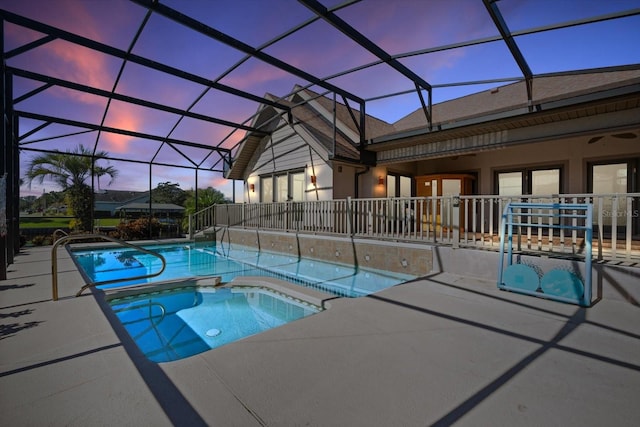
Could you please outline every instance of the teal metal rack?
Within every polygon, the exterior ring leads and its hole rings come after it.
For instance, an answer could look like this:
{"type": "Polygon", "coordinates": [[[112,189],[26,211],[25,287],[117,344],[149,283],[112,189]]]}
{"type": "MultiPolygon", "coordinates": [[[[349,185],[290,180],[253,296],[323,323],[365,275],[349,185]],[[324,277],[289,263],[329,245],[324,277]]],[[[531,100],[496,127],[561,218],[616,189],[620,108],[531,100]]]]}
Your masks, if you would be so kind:
{"type": "Polygon", "coordinates": [[[583,306],[587,307],[591,305],[592,295],[592,266],[593,204],[527,203],[508,203],[503,211],[500,235],[500,256],[498,270],[498,288],[506,290],[583,306]],[[514,264],[514,227],[541,228],[549,229],[549,235],[553,236],[555,230],[583,231],[585,245],[584,256],[585,272],[583,280],[579,272],[566,269],[553,269],[545,273],[540,267],[533,264],[520,263],[521,257],[517,256],[514,264]],[[539,218],[548,218],[548,223],[542,223],[539,218]],[[537,221],[531,220],[537,217],[537,221]]]}

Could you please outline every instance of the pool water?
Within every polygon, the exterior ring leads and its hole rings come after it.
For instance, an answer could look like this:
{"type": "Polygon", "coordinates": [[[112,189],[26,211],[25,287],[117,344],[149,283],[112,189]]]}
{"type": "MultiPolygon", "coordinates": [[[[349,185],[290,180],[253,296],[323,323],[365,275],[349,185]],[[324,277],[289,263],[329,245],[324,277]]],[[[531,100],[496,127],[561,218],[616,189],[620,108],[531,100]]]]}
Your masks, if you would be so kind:
{"type": "MultiPolygon", "coordinates": [[[[167,362],[191,356],[318,312],[320,308],[262,287],[233,286],[229,287],[186,287],[152,292],[119,298],[117,294],[108,297],[113,311],[146,357],[155,362],[167,362]]],[[[409,280],[412,276],[335,264],[311,259],[301,259],[289,255],[262,251],[242,246],[217,246],[205,247],[192,244],[165,244],[144,246],[163,255],[167,263],[165,271],[158,277],[99,286],[103,289],[115,290],[124,286],[219,275],[223,284],[243,276],[262,276],[273,277],[340,296],[357,297],[369,294],[409,280]]],[[[70,250],[73,257],[88,282],[99,282],[154,273],[161,270],[161,262],[157,257],[127,248],[76,249],[70,250]]]]}
{"type": "MultiPolygon", "coordinates": [[[[266,252],[240,246],[222,248],[210,247],[197,247],[192,244],[147,245],[146,247],[164,255],[168,266],[161,275],[150,279],[122,282],[115,284],[98,286],[103,289],[117,288],[122,286],[204,276],[220,276],[223,283],[230,282],[234,277],[249,276],[265,276],[278,278],[340,296],[355,297],[367,295],[414,278],[414,276],[370,269],[359,268],[309,259],[299,258],[285,254],[266,252]]],[[[88,280],[94,282],[151,274],[161,269],[161,262],[157,257],[126,248],[108,248],[110,249],[72,250],[72,254],[88,280]]]]}
{"type": "Polygon", "coordinates": [[[114,299],[110,301],[111,307],[129,334],[147,358],[155,362],[168,362],[188,357],[241,339],[319,312],[320,308],[302,301],[291,298],[266,288],[258,287],[234,287],[232,288],[214,288],[188,287],[114,299]]]}

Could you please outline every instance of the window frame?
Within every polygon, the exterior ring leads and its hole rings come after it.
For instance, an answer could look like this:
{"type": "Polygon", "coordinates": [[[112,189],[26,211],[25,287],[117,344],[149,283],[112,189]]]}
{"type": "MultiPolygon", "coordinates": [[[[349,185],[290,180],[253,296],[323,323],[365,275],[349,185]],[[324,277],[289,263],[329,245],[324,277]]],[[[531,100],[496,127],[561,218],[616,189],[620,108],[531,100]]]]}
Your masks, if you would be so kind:
{"type": "Polygon", "coordinates": [[[402,184],[402,177],[408,179],[411,187],[410,190],[410,196],[406,196],[407,197],[414,197],[416,192],[415,185],[415,180],[413,175],[399,173],[393,172],[387,172],[386,187],[386,196],[389,197],[405,197],[405,196],[400,196],[402,184]],[[390,195],[389,190],[389,177],[393,177],[395,182],[393,195],[390,195]]]}
{"type": "Polygon", "coordinates": [[[505,173],[522,173],[522,178],[521,193],[517,195],[532,195],[533,173],[539,171],[543,171],[558,170],[558,194],[563,194],[565,186],[564,179],[565,174],[564,171],[564,165],[558,164],[551,165],[530,166],[518,168],[500,169],[494,171],[494,194],[499,195],[500,193],[499,179],[501,174],[505,173]]]}
{"type": "Polygon", "coordinates": [[[282,201],[290,201],[294,200],[292,192],[293,190],[293,182],[294,176],[302,174],[306,184],[306,179],[305,168],[296,168],[291,170],[275,172],[273,173],[260,175],[261,188],[260,195],[260,202],[264,203],[283,202],[276,200],[280,192],[278,183],[282,183],[281,177],[286,177],[286,200],[282,201]],[[263,200],[264,192],[262,183],[267,180],[271,180],[271,200],[267,201],[263,200]]]}

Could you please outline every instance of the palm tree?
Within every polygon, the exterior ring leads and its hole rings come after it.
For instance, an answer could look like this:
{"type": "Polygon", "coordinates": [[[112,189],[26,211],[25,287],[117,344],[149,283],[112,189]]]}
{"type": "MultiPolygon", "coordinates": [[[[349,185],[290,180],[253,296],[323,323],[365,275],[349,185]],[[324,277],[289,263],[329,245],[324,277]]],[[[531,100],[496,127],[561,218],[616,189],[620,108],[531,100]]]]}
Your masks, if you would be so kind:
{"type": "MultiPolygon", "coordinates": [[[[215,204],[226,204],[230,202],[221,191],[218,190],[211,187],[204,189],[197,189],[198,196],[197,201],[198,209],[202,209],[215,204]]],[[[195,193],[194,189],[191,189],[187,191],[186,190],[185,213],[190,214],[195,213],[196,204],[195,193]]]]}
{"type": "Polygon", "coordinates": [[[186,191],[185,212],[184,211],[185,216],[183,219],[183,228],[186,229],[188,228],[189,215],[196,213],[196,204],[200,210],[215,204],[225,204],[230,203],[230,200],[225,197],[224,193],[211,187],[204,189],[198,189],[197,194],[198,194],[197,203],[196,202],[195,194],[196,192],[192,189],[186,191]]]}
{"type": "Polygon", "coordinates": [[[112,166],[100,166],[94,163],[94,159],[107,157],[108,153],[104,151],[94,153],[88,148],[80,145],[74,149],[63,152],[57,151],[43,154],[32,159],[27,169],[26,178],[31,182],[37,179],[41,184],[45,178],[49,178],[59,185],[66,194],[71,211],[75,218],[76,227],[83,231],[90,231],[92,227],[92,212],[93,208],[91,187],[86,182],[92,175],[99,179],[101,176],[108,175],[111,179],[109,184],[117,177],[118,171],[112,166]]]}

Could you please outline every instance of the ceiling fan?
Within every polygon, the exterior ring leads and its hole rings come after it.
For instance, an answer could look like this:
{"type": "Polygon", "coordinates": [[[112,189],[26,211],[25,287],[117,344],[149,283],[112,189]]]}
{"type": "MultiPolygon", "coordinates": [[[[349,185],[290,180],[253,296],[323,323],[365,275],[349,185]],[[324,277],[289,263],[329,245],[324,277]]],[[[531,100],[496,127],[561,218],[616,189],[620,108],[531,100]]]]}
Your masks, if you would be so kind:
{"type": "Polygon", "coordinates": [[[476,155],[476,153],[469,153],[467,154],[457,155],[449,157],[450,160],[456,160],[460,158],[461,157],[475,157],[476,155]]]}
{"type": "MultiPolygon", "coordinates": [[[[638,135],[632,132],[624,132],[626,133],[614,134],[610,135],[615,138],[624,139],[634,139],[638,137],[638,135]]],[[[596,136],[589,139],[588,144],[592,144],[597,142],[603,138],[604,136],[602,135],[600,136],[596,136]]]]}

